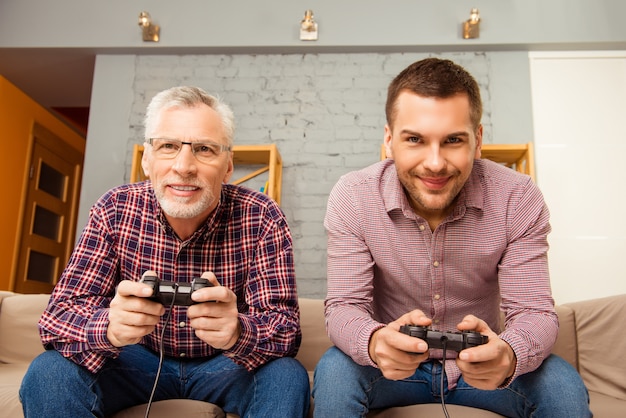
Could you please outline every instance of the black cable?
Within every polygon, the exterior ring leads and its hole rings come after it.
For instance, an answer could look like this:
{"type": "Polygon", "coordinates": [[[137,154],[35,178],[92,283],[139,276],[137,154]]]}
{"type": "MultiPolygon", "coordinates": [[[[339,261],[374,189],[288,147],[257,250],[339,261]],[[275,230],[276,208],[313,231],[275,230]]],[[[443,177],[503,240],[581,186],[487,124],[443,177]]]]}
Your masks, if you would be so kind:
{"type": "Polygon", "coordinates": [[[444,385],[445,368],[446,354],[446,350],[448,338],[444,336],[441,339],[442,343],[443,355],[441,375],[440,382],[440,389],[441,403],[444,414],[446,418],[450,418],[447,409],[445,402],[444,385]]]}
{"type": "Polygon", "coordinates": [[[172,311],[177,294],[178,288],[178,284],[174,282],[173,289],[174,287],[173,294],[166,319],[161,332],[159,346],[159,363],[156,376],[147,406],[145,414],[145,418],[148,418],[153,400],[155,394],[162,368],[164,357],[164,337],[165,331],[169,323],[172,311]]]}

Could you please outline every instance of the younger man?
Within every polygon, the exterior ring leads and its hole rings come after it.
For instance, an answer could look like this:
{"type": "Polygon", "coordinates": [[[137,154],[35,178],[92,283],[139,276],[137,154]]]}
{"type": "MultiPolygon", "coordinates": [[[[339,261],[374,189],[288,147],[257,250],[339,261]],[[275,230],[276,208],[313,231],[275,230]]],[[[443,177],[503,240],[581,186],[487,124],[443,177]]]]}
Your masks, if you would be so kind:
{"type": "Polygon", "coordinates": [[[328,234],[328,291],[325,311],[329,335],[334,344],[317,365],[314,387],[315,417],[364,417],[370,409],[416,404],[445,402],[490,410],[509,417],[589,417],[588,394],[580,377],[568,363],[550,353],[557,335],[558,323],[551,294],[547,262],[549,214],[540,191],[530,178],[490,161],[480,159],[483,129],[481,124],[482,106],[478,84],[463,68],[449,61],[432,58],[411,64],[394,79],[388,89],[384,143],[389,159],[342,177],[330,195],[325,223],[328,234]],[[406,323],[442,331],[474,330],[488,337],[488,343],[456,353],[447,351],[444,374],[441,349],[429,349],[426,341],[399,332],[406,323]],[[500,325],[500,311],[505,313],[505,323],[500,325]]]}

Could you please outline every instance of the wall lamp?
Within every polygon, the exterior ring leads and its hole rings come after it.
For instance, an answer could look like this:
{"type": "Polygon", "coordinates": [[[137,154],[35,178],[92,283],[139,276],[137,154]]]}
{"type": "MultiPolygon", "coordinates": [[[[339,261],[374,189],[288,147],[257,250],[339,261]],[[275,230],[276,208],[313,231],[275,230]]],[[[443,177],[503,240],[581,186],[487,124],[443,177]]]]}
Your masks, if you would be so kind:
{"type": "Polygon", "coordinates": [[[472,8],[470,14],[470,18],[463,23],[463,39],[473,39],[479,37],[480,23],[481,18],[480,17],[478,8],[472,8]]]}
{"type": "Polygon", "coordinates": [[[316,41],[318,38],[318,25],[315,21],[313,11],[309,9],[305,11],[305,15],[301,22],[300,27],[300,40],[307,41],[316,41]]]}
{"type": "Polygon", "coordinates": [[[144,11],[139,14],[138,24],[142,29],[142,38],[144,42],[159,42],[160,30],[160,26],[153,24],[149,12],[144,11]]]}

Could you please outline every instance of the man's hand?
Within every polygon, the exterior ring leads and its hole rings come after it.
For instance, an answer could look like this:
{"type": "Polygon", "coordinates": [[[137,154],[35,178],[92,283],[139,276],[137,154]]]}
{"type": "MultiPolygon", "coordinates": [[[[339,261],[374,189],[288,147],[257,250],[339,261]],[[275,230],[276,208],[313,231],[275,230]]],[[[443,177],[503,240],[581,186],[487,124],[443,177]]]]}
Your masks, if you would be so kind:
{"type": "Polygon", "coordinates": [[[499,338],[497,334],[492,331],[484,321],[472,315],[468,315],[456,326],[460,331],[467,330],[475,331],[488,336],[489,340],[487,344],[462,350],[456,361],[456,362],[462,373],[464,380],[473,387],[484,390],[494,390],[504,383],[506,379],[513,375],[517,364],[515,355],[509,344],[499,338]]]}
{"type": "Polygon", "coordinates": [[[142,283],[125,280],[118,285],[115,297],[111,300],[109,311],[109,324],[107,330],[107,338],[116,348],[138,343],[144,336],[149,334],[153,331],[161,316],[165,313],[165,308],[159,303],[145,298],[152,295],[152,289],[147,285],[142,283]]]}
{"type": "Polygon", "coordinates": [[[422,326],[427,326],[431,324],[431,319],[427,318],[421,310],[415,310],[406,314],[373,333],[370,339],[369,346],[369,353],[371,358],[377,365],[385,377],[392,380],[400,380],[408,377],[414,374],[420,363],[428,359],[428,347],[426,342],[420,339],[403,334],[399,330],[402,325],[411,324],[422,326]]]}
{"type": "Polygon", "coordinates": [[[214,286],[200,289],[192,293],[192,299],[198,303],[189,307],[187,312],[191,327],[195,329],[196,336],[216,349],[225,350],[230,349],[237,341],[241,333],[241,326],[239,320],[237,306],[237,297],[231,290],[219,284],[214,274],[206,271],[201,277],[208,279],[214,286]]]}

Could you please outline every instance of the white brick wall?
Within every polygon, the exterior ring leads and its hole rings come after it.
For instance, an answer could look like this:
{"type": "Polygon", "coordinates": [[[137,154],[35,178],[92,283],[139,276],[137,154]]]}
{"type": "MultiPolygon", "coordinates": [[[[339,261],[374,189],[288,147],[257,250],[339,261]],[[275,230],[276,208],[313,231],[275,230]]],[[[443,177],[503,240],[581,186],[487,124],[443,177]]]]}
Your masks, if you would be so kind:
{"type": "MultiPolygon", "coordinates": [[[[129,170],[133,144],[142,142],[142,121],[145,109],[151,97],[160,90],[177,85],[196,85],[222,97],[233,109],[237,121],[236,144],[276,143],[283,158],[282,208],[286,213],[294,238],[296,268],[299,296],[323,298],[326,292],[326,239],[323,224],[327,197],[332,187],[342,174],[368,165],[378,160],[385,122],[384,109],[387,85],[395,75],[412,62],[434,54],[402,53],[386,54],[364,53],[359,54],[217,55],[159,56],[137,56],[134,86],[134,102],[129,122],[129,138],[127,152],[127,166],[129,170]]],[[[436,54],[451,59],[467,68],[480,83],[484,104],[485,143],[491,143],[491,104],[489,90],[489,53],[466,53],[436,54]]]]}

